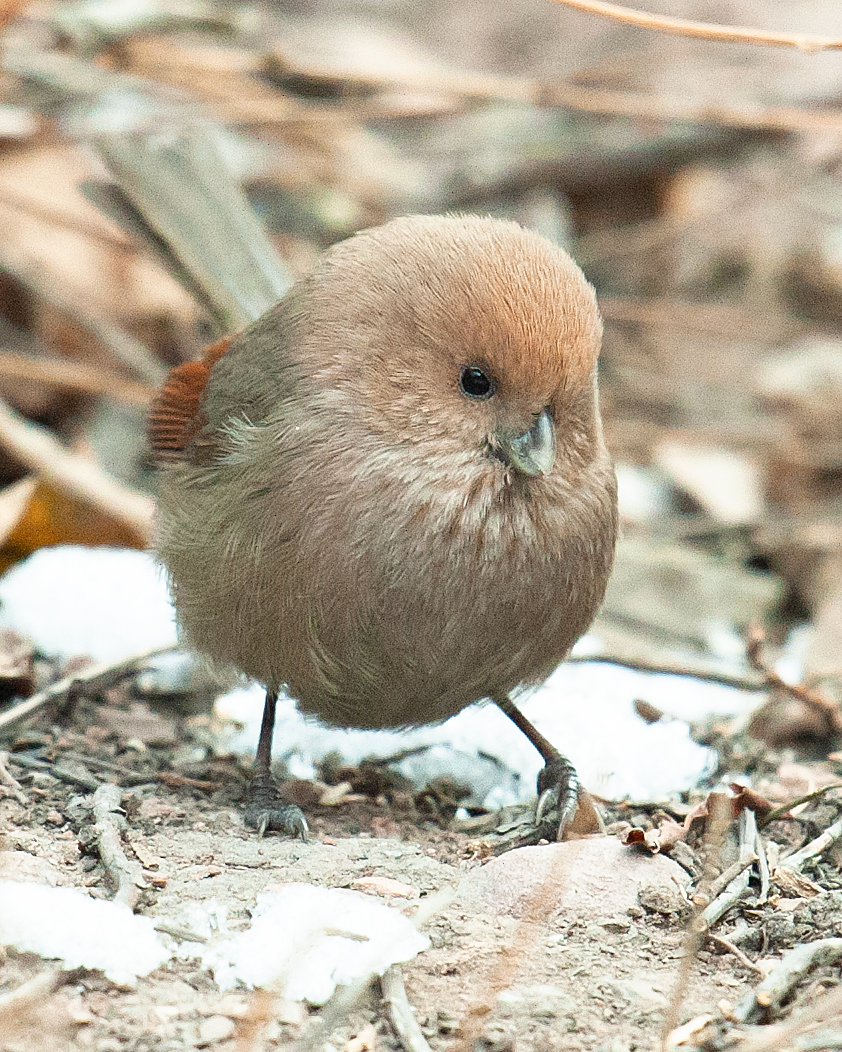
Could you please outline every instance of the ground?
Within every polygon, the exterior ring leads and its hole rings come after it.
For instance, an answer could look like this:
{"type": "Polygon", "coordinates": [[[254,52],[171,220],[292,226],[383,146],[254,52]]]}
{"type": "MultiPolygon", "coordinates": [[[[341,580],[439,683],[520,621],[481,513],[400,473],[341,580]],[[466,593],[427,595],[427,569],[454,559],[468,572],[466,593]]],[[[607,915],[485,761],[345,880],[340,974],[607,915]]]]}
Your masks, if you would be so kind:
{"type": "MultiPolygon", "coordinates": [[[[141,862],[146,884],[137,909],[176,931],[190,926],[188,906],[215,904],[224,908],[232,931],[248,927],[258,893],[295,881],[364,891],[418,919],[432,946],[402,968],[409,1000],[432,1049],[481,1046],[493,1050],[623,1050],[656,1048],[677,983],[682,991],[676,1023],[709,1013],[721,1020],[758,982],[758,972],[710,941],[694,954],[689,980],[679,980],[694,896],[689,874],[671,858],[626,846],[617,835],[525,848],[494,858],[492,837],[462,831],[448,817],[445,787],[423,794],[389,786],[387,775],[334,770],[368,785],[370,792],[339,791],[339,804],[320,806],[318,784],[287,782],[286,792],[305,804],[313,826],[308,843],[273,835],[260,839],[244,827],[238,811],[248,760],[175,761],[190,754],[180,732],[167,746],[151,747],[106,731],[118,714],[94,703],[83,705],[63,727],[44,717],[14,742],[7,768],[19,779],[25,803],[10,794],[0,801],[0,876],[87,889],[96,898],[114,894],[85,821],[83,782],[108,763],[122,771],[124,809],[127,822],[122,839],[127,858],[141,862]],[[40,758],[40,770],[18,765],[24,756],[40,758]],[[445,813],[424,817],[434,799],[445,813]]],[[[221,992],[200,960],[187,958],[163,964],[131,988],[121,988],[92,971],[77,973],[36,1013],[26,1015],[19,1029],[0,1039],[0,1047],[16,1052],[42,1048],[47,1028],[53,1048],[98,1050],[269,1049],[302,1035],[306,1048],[325,1043],[327,1035],[312,1028],[319,1011],[307,1011],[244,989],[221,992]]],[[[373,985],[334,1023],[327,1047],[360,1051],[376,1039],[381,1047],[400,1048],[373,985]]],[[[765,942],[746,943],[772,961],[799,937],[798,912],[756,909],[765,942]]],[[[0,968],[0,990],[11,991],[44,970],[43,960],[10,947],[0,968]]],[[[810,935],[834,934],[839,911],[831,909],[810,935]]],[[[630,823],[619,821],[608,829],[624,834],[630,823]]]]}

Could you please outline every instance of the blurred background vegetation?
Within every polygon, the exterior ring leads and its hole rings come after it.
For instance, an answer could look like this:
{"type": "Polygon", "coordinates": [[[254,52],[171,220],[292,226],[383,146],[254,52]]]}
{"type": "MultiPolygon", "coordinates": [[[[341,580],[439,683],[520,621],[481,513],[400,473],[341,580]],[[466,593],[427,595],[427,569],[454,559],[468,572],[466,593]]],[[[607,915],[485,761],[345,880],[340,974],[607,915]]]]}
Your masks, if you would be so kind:
{"type": "MultiPolygon", "coordinates": [[[[748,623],[764,623],[773,648],[805,624],[802,676],[831,699],[842,700],[842,189],[842,56],[666,35],[599,18],[544,0],[431,0],[309,0],[213,3],[202,0],[94,0],[24,3],[4,0],[0,87],[0,559],[7,566],[35,547],[59,542],[149,544],[155,479],[144,438],[144,409],[167,367],[197,355],[206,341],[260,313],[330,243],[401,213],[467,211],[511,217],[569,248],[597,289],[606,325],[600,382],[608,437],[620,474],[624,533],[615,579],[598,628],[603,653],[634,662],[754,679],[763,675],[742,642],[748,623]]],[[[650,11],[793,32],[842,36],[842,7],[817,0],[652,0],[650,11]]]]}

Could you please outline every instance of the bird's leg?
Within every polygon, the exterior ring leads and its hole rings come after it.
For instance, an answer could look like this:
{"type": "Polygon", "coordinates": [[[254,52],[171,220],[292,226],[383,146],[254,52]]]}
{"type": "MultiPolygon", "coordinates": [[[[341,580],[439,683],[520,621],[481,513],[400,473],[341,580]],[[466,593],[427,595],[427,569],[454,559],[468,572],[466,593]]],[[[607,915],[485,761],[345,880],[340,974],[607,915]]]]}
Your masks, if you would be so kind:
{"type": "Polygon", "coordinates": [[[548,739],[544,737],[520,711],[508,696],[491,699],[531,742],[544,760],[544,766],[538,775],[537,786],[539,796],[535,819],[536,826],[540,827],[546,814],[555,810],[558,814],[558,823],[554,838],[559,841],[603,830],[602,822],[593,800],[581,784],[574,766],[548,739]]]}
{"type": "Polygon", "coordinates": [[[259,836],[263,836],[267,830],[276,830],[300,837],[306,841],[309,826],[303,812],[297,805],[283,804],[278,800],[276,788],[270,771],[272,741],[278,692],[267,688],[253,777],[247,793],[245,812],[246,824],[257,829],[259,836]]]}

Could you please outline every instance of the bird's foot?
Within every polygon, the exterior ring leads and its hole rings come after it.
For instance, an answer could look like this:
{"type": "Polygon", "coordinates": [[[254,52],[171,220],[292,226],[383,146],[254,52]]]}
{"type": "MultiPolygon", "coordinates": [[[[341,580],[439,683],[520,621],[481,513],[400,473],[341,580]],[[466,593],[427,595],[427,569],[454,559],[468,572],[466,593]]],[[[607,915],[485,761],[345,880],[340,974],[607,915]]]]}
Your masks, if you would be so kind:
{"type": "Polygon", "coordinates": [[[267,831],[277,831],[293,836],[297,836],[306,841],[309,828],[306,818],[301,808],[296,805],[283,803],[278,798],[274,781],[268,771],[257,770],[247,792],[244,816],[246,825],[257,830],[259,836],[263,837],[267,831]]]}
{"type": "Polygon", "coordinates": [[[539,796],[535,817],[535,827],[542,830],[547,826],[551,835],[546,838],[560,841],[579,838],[591,833],[604,832],[604,826],[601,817],[591,796],[580,783],[576,770],[567,758],[559,753],[546,761],[544,768],[539,772],[537,787],[539,796]]]}

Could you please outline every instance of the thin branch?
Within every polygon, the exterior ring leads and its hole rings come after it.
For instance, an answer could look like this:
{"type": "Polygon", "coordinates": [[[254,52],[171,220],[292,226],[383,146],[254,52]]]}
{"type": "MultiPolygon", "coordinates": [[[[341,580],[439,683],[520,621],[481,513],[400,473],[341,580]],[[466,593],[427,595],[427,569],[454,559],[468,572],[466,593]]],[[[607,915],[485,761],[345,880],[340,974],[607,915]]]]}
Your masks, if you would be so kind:
{"type": "Polygon", "coordinates": [[[38,358],[10,351],[0,350],[0,378],[23,379],[96,396],[105,395],[125,404],[147,406],[151,399],[154,389],[150,386],[129,380],[112,372],[71,360],[52,358],[38,358]]]}
{"type": "Polygon", "coordinates": [[[823,833],[800,849],[790,854],[781,861],[780,866],[784,868],[800,872],[806,862],[818,857],[842,837],[842,819],[827,827],[823,833]]]}
{"type": "Polygon", "coordinates": [[[31,697],[0,714],[0,733],[31,715],[46,704],[64,698],[72,691],[85,687],[91,692],[105,689],[127,677],[151,658],[163,654],[172,652],[175,648],[171,646],[152,649],[114,664],[100,664],[63,678],[31,697]]]}
{"type": "Polygon", "coordinates": [[[381,988],[389,1019],[401,1044],[406,1052],[431,1052],[430,1046],[425,1038],[409,1003],[403,981],[402,972],[399,965],[392,965],[381,978],[381,988]]]}
{"type": "Polygon", "coordinates": [[[788,683],[766,664],[762,655],[762,647],[765,637],[763,630],[757,625],[750,627],[747,640],[747,659],[752,668],[762,675],[768,688],[781,691],[822,715],[827,722],[829,731],[835,734],[842,733],[842,712],[838,703],[809,688],[788,683]]]}
{"type": "Polygon", "coordinates": [[[68,450],[46,429],[29,421],[0,400],[0,445],[24,465],[58,490],[95,506],[107,515],[129,527],[145,545],[150,543],[153,531],[154,503],[152,498],[114,479],[94,462],[68,450]]]}
{"type": "Polygon", "coordinates": [[[732,942],[721,936],[708,932],[707,938],[714,943],[731,954],[747,969],[762,977],[765,974],[761,968],[749,959],[743,951],[732,942]]]}
{"type": "Polygon", "coordinates": [[[786,804],[779,806],[766,814],[759,819],[759,824],[763,829],[771,822],[788,815],[795,808],[805,803],[811,802],[820,798],[831,790],[838,790],[842,789],[842,783],[833,783],[802,796],[786,804]]]}
{"type": "Polygon", "coordinates": [[[754,812],[746,808],[740,815],[740,865],[744,860],[747,864],[710,903],[702,912],[696,922],[705,933],[734,907],[749,890],[750,874],[748,868],[758,860],[754,850],[756,835],[756,821],[754,812]]]}
{"type": "MultiPolygon", "coordinates": [[[[731,880],[726,889],[705,908],[695,915],[688,926],[683,943],[683,951],[674,985],[664,1016],[659,1047],[661,1052],[666,1052],[671,1046],[671,1036],[678,1024],[681,1008],[689,988],[690,978],[700,949],[712,926],[744,895],[749,883],[749,873],[747,869],[731,880]]],[[[731,820],[730,801],[721,797],[718,804],[711,809],[705,834],[705,853],[708,859],[721,852],[731,820]]],[[[742,861],[754,855],[756,828],[754,813],[746,808],[740,814],[738,822],[739,834],[739,856],[742,861]]],[[[708,899],[713,883],[706,885],[704,880],[696,892],[700,904],[708,899]]]]}
{"type": "Polygon", "coordinates": [[[0,751],[0,783],[6,786],[11,795],[23,806],[28,806],[30,802],[17,781],[8,770],[7,765],[9,754],[4,751],[0,751]]]}
{"type": "Polygon", "coordinates": [[[565,664],[605,664],[659,675],[683,677],[720,684],[748,692],[759,692],[764,685],[763,679],[722,672],[688,668],[680,663],[656,662],[643,659],[629,658],[607,654],[574,654],[565,658],[565,664]]]}
{"type": "Polygon", "coordinates": [[[98,851],[105,870],[115,888],[114,902],[128,906],[133,912],[140,898],[141,890],[147,887],[140,863],[128,859],[122,847],[119,822],[117,812],[121,811],[122,790],[115,785],[105,784],[96,789],[93,799],[94,828],[98,851]]]}
{"type": "Polygon", "coordinates": [[[815,1029],[819,1023],[838,1019],[842,1011],[842,987],[837,987],[818,998],[802,1010],[798,1017],[786,1023],[759,1027],[756,1033],[750,1033],[732,1048],[732,1052],[778,1052],[796,1047],[794,1041],[797,1037],[815,1029]]]}
{"type": "Polygon", "coordinates": [[[779,963],[755,989],[741,1000],[734,1009],[734,1017],[741,1022],[753,1022],[763,1015],[770,1015],[777,1009],[797,984],[815,967],[835,963],[842,955],[842,938],[827,938],[799,945],[787,952],[779,963]]]}
{"type": "Polygon", "coordinates": [[[708,890],[708,897],[712,902],[738,877],[757,861],[758,856],[753,852],[739,859],[727,868],[716,878],[712,881],[708,890]]]}
{"type": "Polygon", "coordinates": [[[554,1],[584,12],[650,30],[715,41],[775,47],[792,47],[811,54],[826,50],[842,50],[842,39],[831,37],[792,33],[769,31],[753,28],[702,22],[658,15],[599,0],[556,0],[554,1]]]}
{"type": "MultiPolygon", "coordinates": [[[[367,86],[376,90],[391,88],[419,92],[442,99],[485,99],[518,103],[529,102],[538,107],[555,107],[613,116],[705,124],[757,130],[794,131],[842,131],[842,117],[838,111],[737,103],[628,92],[524,77],[493,76],[429,64],[406,68],[395,65],[380,71],[363,70],[339,60],[322,65],[302,63],[294,67],[296,73],[367,86]]],[[[140,64],[139,71],[197,94],[221,119],[249,124],[269,124],[344,127],[353,119],[361,121],[385,115],[379,102],[346,104],[340,109],[297,101],[267,90],[247,96],[231,88],[214,70],[192,72],[185,81],[183,67],[177,67],[179,76],[173,77],[176,67],[159,67],[140,64]]]]}

